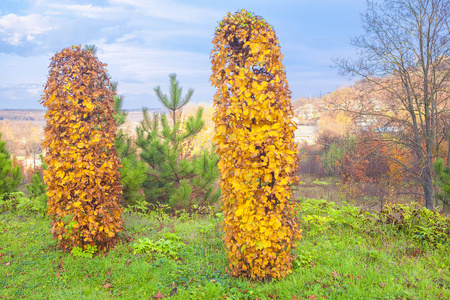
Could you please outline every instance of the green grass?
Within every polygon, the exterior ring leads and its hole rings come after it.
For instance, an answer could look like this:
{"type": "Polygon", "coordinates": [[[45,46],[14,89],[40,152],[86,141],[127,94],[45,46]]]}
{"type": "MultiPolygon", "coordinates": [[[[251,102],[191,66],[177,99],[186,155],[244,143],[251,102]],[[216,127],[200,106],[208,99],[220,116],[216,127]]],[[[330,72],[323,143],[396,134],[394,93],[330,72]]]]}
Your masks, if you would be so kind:
{"type": "Polygon", "coordinates": [[[227,272],[227,258],[221,241],[220,216],[198,216],[190,217],[185,214],[178,218],[156,213],[145,215],[137,213],[124,214],[125,231],[120,242],[112,251],[89,258],[60,251],[55,248],[56,242],[52,239],[49,219],[38,216],[4,212],[0,216],[0,299],[152,299],[159,292],[171,299],[450,299],[450,257],[448,247],[434,247],[379,225],[356,228],[345,222],[331,222],[318,219],[303,222],[303,238],[294,252],[296,256],[294,272],[282,280],[263,283],[230,277],[227,272]],[[175,255],[168,256],[158,252],[134,254],[133,245],[144,238],[154,241],[171,239],[175,236],[181,238],[182,246],[174,249],[175,255]]]}

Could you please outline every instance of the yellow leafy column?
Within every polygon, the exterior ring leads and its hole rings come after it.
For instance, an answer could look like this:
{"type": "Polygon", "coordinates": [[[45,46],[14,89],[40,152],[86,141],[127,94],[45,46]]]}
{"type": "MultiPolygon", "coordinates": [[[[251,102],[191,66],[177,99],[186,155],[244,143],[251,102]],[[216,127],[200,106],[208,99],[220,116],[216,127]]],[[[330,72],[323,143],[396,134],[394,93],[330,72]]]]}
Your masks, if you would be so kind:
{"type": "Polygon", "coordinates": [[[215,112],[214,118],[216,150],[220,157],[219,164],[223,202],[225,242],[233,276],[245,276],[261,280],[272,278],[281,278],[291,272],[291,257],[290,252],[296,241],[302,237],[294,215],[290,186],[294,183],[297,166],[297,146],[294,140],[295,125],[292,120],[293,112],[290,102],[290,94],[280,51],[280,47],[273,28],[260,17],[244,10],[231,15],[229,12],[216,29],[213,41],[211,83],[217,89],[214,100],[215,112]]]}
{"type": "Polygon", "coordinates": [[[113,92],[111,90],[105,67],[95,56],[92,51],[82,50],[78,45],[61,51],[52,58],[48,79],[41,102],[47,109],[44,147],[46,147],[46,154],[45,158],[48,168],[44,173],[44,179],[47,185],[48,205],[48,213],[52,218],[53,235],[59,242],[59,247],[69,250],[74,247],[86,249],[88,245],[92,247],[97,246],[97,250],[108,250],[117,241],[117,233],[122,230],[121,208],[118,202],[121,193],[120,174],[118,170],[120,163],[114,143],[115,131],[113,92]]]}

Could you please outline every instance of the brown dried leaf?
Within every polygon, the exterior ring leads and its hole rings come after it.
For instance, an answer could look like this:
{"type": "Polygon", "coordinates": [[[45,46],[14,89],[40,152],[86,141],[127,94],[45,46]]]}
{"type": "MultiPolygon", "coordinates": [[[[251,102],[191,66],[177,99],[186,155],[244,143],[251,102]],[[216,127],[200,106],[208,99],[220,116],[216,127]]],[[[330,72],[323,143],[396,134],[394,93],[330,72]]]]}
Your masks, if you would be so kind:
{"type": "Polygon", "coordinates": [[[102,288],[106,289],[111,288],[112,284],[110,283],[108,283],[102,286],[104,287],[102,288]]]}
{"type": "Polygon", "coordinates": [[[165,295],[162,295],[160,289],[157,294],[153,295],[152,298],[159,299],[166,297],[165,295]]]}

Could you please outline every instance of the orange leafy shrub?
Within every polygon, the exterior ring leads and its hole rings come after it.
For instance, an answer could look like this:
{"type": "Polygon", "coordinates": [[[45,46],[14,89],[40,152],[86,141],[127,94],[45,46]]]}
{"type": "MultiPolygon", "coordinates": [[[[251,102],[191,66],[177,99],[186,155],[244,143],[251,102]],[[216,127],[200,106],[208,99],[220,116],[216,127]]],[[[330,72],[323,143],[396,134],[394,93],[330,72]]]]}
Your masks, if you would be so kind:
{"type": "Polygon", "coordinates": [[[243,10],[232,15],[229,13],[217,27],[213,41],[211,83],[217,89],[214,100],[215,112],[213,119],[215,123],[215,134],[213,139],[217,147],[216,151],[220,157],[218,165],[221,174],[224,220],[223,224],[225,233],[224,240],[228,255],[231,271],[234,276],[245,276],[260,280],[283,277],[291,272],[292,259],[290,252],[296,240],[301,239],[301,232],[294,216],[293,202],[291,198],[291,184],[296,180],[294,173],[297,169],[297,146],[294,140],[295,125],[292,120],[293,114],[287,80],[278,41],[273,28],[260,17],[243,10]]]}
{"type": "Polygon", "coordinates": [[[117,233],[122,230],[121,208],[118,203],[121,193],[120,174],[118,170],[120,164],[114,142],[116,126],[113,116],[114,110],[113,92],[111,90],[105,67],[95,56],[92,51],[82,50],[78,45],[61,51],[52,58],[48,79],[41,102],[47,109],[45,117],[47,121],[44,145],[47,149],[45,160],[49,168],[44,171],[44,180],[47,185],[48,205],[48,213],[52,218],[53,236],[59,240],[59,247],[70,250],[74,247],[86,248],[96,246],[98,250],[109,250],[117,240],[117,233]]]}
{"type": "Polygon", "coordinates": [[[389,143],[393,138],[387,133],[381,133],[366,131],[361,131],[354,138],[354,145],[344,147],[344,153],[342,161],[342,165],[339,169],[342,180],[340,187],[340,193],[348,201],[355,201],[360,205],[366,205],[370,204],[368,199],[378,199],[375,205],[382,204],[398,199],[397,193],[402,191],[404,183],[408,182],[410,177],[405,171],[406,168],[411,168],[411,155],[401,145],[394,143],[389,143]]]}

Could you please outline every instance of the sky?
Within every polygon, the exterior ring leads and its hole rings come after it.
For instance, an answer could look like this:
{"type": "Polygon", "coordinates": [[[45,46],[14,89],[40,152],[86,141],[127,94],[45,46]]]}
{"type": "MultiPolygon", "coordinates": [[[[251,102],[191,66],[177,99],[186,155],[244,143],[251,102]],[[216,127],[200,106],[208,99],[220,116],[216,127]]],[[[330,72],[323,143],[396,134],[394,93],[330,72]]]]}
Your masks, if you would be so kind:
{"type": "Polygon", "coordinates": [[[39,103],[48,75],[48,67],[52,56],[63,49],[75,45],[96,45],[98,58],[105,64],[112,81],[119,82],[118,93],[125,97],[124,109],[161,108],[153,89],[158,85],[167,94],[170,73],[176,73],[181,86],[187,91],[190,87],[195,90],[191,101],[197,103],[212,103],[215,90],[210,84],[211,67],[210,56],[215,27],[227,13],[245,9],[263,17],[275,30],[280,43],[292,98],[324,95],[338,88],[353,83],[348,78],[340,77],[332,62],[332,58],[354,56],[356,51],[350,44],[351,38],[363,34],[361,15],[365,9],[365,0],[263,0],[253,1],[239,0],[106,0],[92,1],[80,0],[0,0],[0,109],[38,109],[43,108],[39,103]]]}

